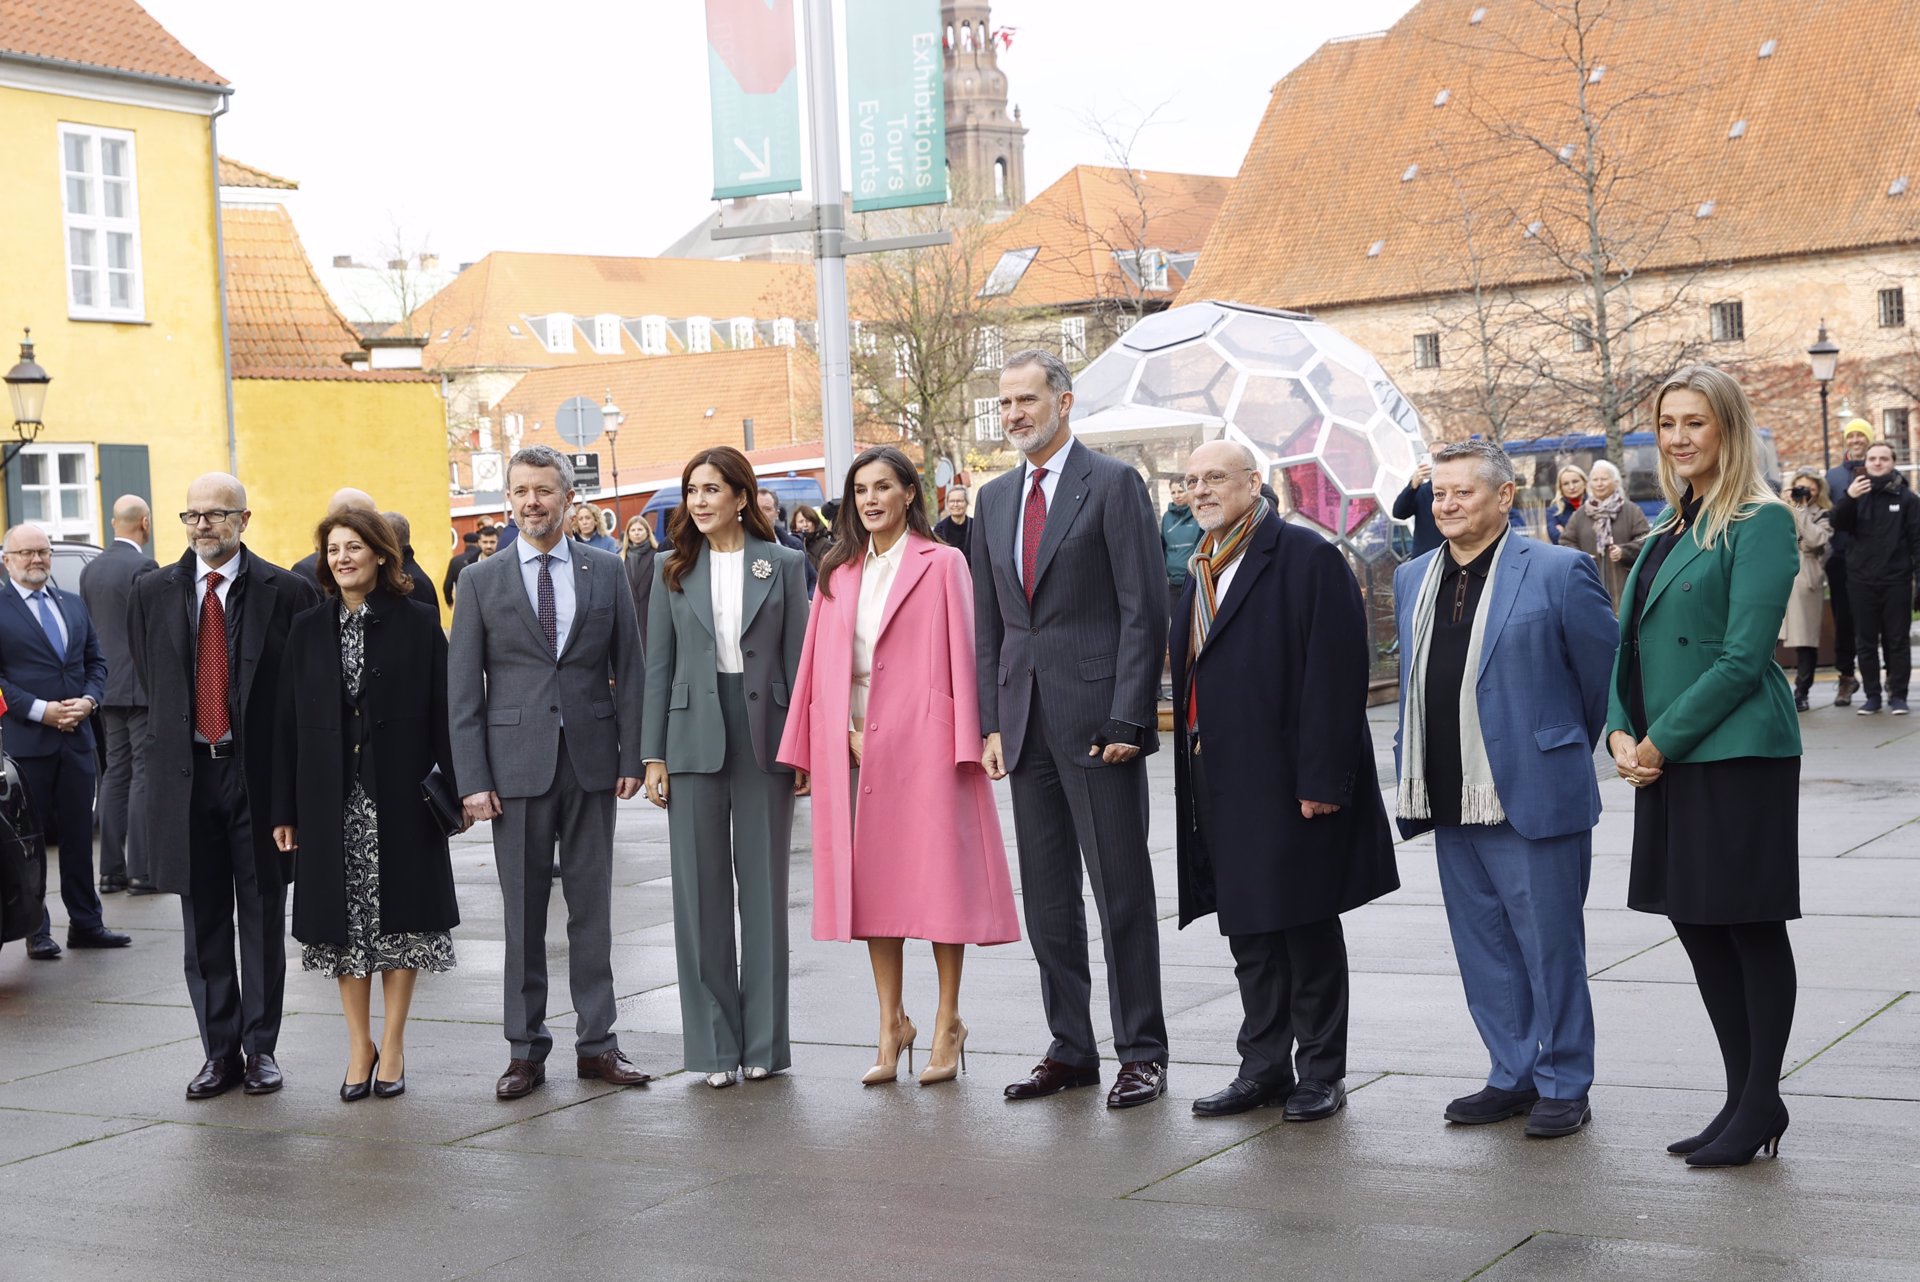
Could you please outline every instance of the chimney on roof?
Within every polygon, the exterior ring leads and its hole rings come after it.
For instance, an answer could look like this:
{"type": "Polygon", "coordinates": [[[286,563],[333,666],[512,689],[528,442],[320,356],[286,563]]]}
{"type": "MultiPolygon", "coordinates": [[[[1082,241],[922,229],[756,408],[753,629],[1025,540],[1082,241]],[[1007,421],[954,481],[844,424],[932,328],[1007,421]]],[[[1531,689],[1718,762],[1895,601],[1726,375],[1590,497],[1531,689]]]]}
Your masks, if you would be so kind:
{"type": "Polygon", "coordinates": [[[332,264],[335,269],[355,267],[353,256],[349,254],[338,254],[333,257],[332,264]]]}
{"type": "Polygon", "coordinates": [[[437,269],[439,260],[437,254],[426,252],[422,252],[418,257],[418,268],[424,272],[429,272],[437,269]]]}
{"type": "Polygon", "coordinates": [[[474,266],[475,262],[470,260],[461,263],[459,267],[459,272],[464,272],[474,266]]]}
{"type": "Polygon", "coordinates": [[[406,270],[408,266],[408,261],[404,258],[396,258],[387,260],[386,266],[389,270],[402,271],[406,270]]]}

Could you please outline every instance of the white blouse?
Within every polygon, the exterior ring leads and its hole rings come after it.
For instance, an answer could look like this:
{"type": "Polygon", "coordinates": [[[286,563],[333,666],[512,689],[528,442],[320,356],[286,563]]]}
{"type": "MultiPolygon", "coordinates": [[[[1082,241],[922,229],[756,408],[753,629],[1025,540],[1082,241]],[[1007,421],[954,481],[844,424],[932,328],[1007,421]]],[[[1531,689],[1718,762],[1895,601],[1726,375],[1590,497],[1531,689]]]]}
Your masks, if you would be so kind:
{"type": "Polygon", "coordinates": [[[887,599],[903,560],[908,540],[904,532],[885,553],[875,553],[870,546],[864,560],[852,642],[852,683],[850,693],[850,717],[856,730],[865,716],[871,681],[874,648],[883,619],[887,599]]]}
{"type": "Polygon", "coordinates": [[[720,552],[709,548],[712,609],[715,628],[717,670],[723,673],[738,674],[743,672],[744,664],[741,645],[744,586],[745,549],[729,552],[720,552]]]}

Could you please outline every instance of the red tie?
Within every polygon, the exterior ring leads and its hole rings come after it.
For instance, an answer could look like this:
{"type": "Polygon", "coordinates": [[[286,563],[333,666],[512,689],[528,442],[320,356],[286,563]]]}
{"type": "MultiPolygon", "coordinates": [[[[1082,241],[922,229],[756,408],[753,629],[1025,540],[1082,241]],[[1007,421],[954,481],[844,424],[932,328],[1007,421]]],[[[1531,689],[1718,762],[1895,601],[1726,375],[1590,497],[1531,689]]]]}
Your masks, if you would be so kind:
{"type": "Polygon", "coordinates": [[[224,577],[218,572],[210,572],[206,577],[206,587],[200,617],[196,659],[195,732],[210,743],[217,743],[228,736],[230,729],[228,698],[229,665],[224,611],[217,589],[224,577]]]}
{"type": "Polygon", "coordinates": [[[1042,482],[1047,473],[1047,468],[1037,467],[1031,473],[1031,486],[1024,506],[1022,540],[1022,576],[1027,600],[1031,602],[1034,592],[1040,546],[1044,532],[1047,513],[1047,504],[1042,482]]]}

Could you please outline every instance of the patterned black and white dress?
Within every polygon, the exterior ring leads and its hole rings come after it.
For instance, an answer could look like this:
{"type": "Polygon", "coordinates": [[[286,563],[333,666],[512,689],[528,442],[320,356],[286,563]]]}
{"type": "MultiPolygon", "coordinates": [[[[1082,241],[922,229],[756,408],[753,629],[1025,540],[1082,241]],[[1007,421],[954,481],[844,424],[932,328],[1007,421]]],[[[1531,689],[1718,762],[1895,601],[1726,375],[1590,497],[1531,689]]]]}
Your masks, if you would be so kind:
{"type": "MultiPolygon", "coordinates": [[[[356,778],[345,804],[343,825],[348,944],[315,943],[303,945],[303,968],[333,977],[365,978],[380,970],[410,969],[444,972],[456,965],[450,934],[445,931],[381,934],[378,817],[373,800],[356,778]]],[[[354,611],[340,604],[341,665],[347,698],[358,698],[365,660],[365,628],[368,611],[364,603],[354,611]]]]}

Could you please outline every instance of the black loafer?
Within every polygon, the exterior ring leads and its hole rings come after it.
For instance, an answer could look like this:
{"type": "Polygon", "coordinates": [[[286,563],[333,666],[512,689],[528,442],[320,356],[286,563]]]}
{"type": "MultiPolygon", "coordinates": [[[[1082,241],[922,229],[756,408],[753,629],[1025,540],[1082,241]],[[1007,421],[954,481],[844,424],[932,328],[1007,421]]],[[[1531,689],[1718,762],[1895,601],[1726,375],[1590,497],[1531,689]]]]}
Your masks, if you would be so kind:
{"type": "Polygon", "coordinates": [[[87,931],[69,931],[66,942],[67,947],[77,949],[109,949],[125,947],[131,944],[131,935],[110,930],[104,927],[87,931]]]}
{"type": "Polygon", "coordinates": [[[98,888],[101,893],[115,893],[127,890],[129,886],[129,879],[123,875],[108,875],[100,878],[98,888]]]}
{"type": "Polygon", "coordinates": [[[1592,1114],[1588,1099],[1584,1097],[1567,1100],[1541,1098],[1531,1109],[1525,1128],[1525,1135],[1544,1138],[1560,1137],[1576,1133],[1591,1121],[1592,1114]]]}
{"type": "Polygon", "coordinates": [[[211,1099],[225,1093],[242,1080],[243,1064],[239,1057],[227,1058],[215,1058],[207,1060],[197,1075],[191,1080],[186,1089],[187,1100],[198,1101],[211,1099]]]}
{"type": "Polygon", "coordinates": [[[1283,1116],[1286,1122],[1310,1122],[1330,1117],[1344,1107],[1348,1099],[1342,1081],[1326,1082],[1308,1080],[1301,1082],[1287,1099],[1283,1116]]]}
{"type": "Polygon", "coordinates": [[[1490,1085],[1477,1092],[1451,1101],[1446,1108],[1444,1115],[1449,1122],[1465,1125],[1476,1125],[1497,1122],[1528,1112],[1540,1098],[1536,1089],[1529,1088],[1516,1091],[1494,1087],[1490,1085]]]}
{"type": "Polygon", "coordinates": [[[62,950],[49,933],[40,933],[31,937],[27,944],[27,955],[32,960],[49,960],[58,959],[62,954],[62,950]]]}
{"type": "Polygon", "coordinates": [[[1191,1104],[1192,1113],[1202,1117],[1220,1117],[1234,1115],[1277,1104],[1285,1103],[1294,1088],[1290,1082],[1268,1085],[1237,1077],[1227,1087],[1213,1094],[1195,1099],[1191,1104]]]}
{"type": "Polygon", "coordinates": [[[127,893],[131,896],[147,896],[161,893],[149,880],[140,878],[130,878],[127,887],[127,893]]]}

